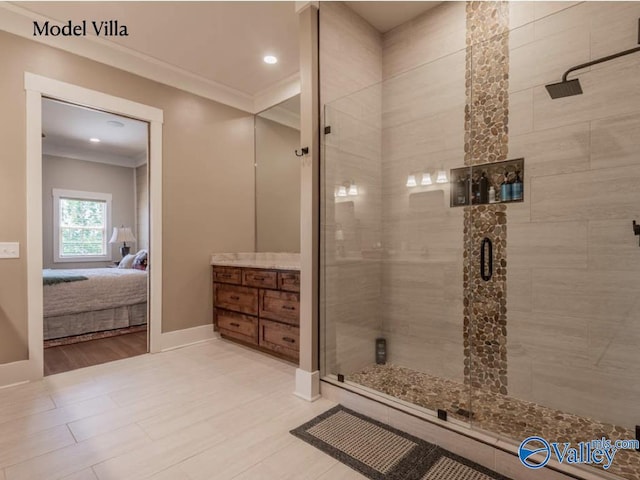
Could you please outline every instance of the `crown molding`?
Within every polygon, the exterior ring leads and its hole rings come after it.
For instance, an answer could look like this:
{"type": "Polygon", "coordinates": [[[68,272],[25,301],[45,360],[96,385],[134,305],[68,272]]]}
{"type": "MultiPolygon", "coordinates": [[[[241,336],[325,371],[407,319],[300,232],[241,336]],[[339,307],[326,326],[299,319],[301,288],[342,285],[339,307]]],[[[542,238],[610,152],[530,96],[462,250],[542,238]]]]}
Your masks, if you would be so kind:
{"type": "MultiPolygon", "coordinates": [[[[134,158],[114,155],[106,153],[101,153],[76,147],[71,147],[54,143],[49,143],[43,142],[42,152],[43,156],[47,156],[72,159],[76,160],[130,168],[134,168],[147,162],[142,162],[138,157],[134,158]]],[[[145,158],[146,161],[146,153],[145,158]]]]}
{"type": "Polygon", "coordinates": [[[295,73],[268,88],[256,94],[254,98],[254,108],[253,113],[259,113],[280,103],[291,98],[300,93],[300,78],[299,73],[295,73]]]}
{"type": "Polygon", "coordinates": [[[300,129],[300,115],[295,113],[280,106],[277,105],[260,113],[258,116],[299,131],[300,129]]]}
{"type": "Polygon", "coordinates": [[[33,20],[48,21],[62,26],[62,23],[31,11],[12,3],[0,2],[0,29],[15,35],[87,58],[196,95],[251,113],[256,113],[291,97],[300,91],[300,84],[298,74],[288,78],[254,96],[248,94],[182,69],[170,64],[107,40],[91,35],[82,39],[57,37],[45,38],[33,36],[33,20]]]}

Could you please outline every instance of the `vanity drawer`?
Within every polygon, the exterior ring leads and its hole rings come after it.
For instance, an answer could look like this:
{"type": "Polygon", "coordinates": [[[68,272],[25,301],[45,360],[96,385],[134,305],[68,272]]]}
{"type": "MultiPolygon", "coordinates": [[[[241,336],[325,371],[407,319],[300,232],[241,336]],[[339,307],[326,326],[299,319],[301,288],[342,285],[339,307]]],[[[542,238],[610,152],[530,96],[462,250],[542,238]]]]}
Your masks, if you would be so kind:
{"type": "Polygon", "coordinates": [[[221,334],[229,336],[254,344],[258,344],[258,320],[256,317],[252,317],[224,310],[217,310],[217,324],[221,334]]]}
{"type": "Polygon", "coordinates": [[[299,356],[299,328],[292,326],[266,320],[260,318],[260,333],[259,344],[263,347],[282,354],[293,359],[298,360],[299,356]]]}
{"type": "Polygon", "coordinates": [[[281,291],[267,290],[260,290],[259,314],[261,318],[266,318],[283,322],[294,325],[299,325],[299,294],[281,291]]]}
{"type": "Polygon", "coordinates": [[[301,291],[300,290],[300,276],[299,272],[295,272],[278,272],[278,289],[282,290],[297,292],[301,291]]]}
{"type": "Polygon", "coordinates": [[[213,266],[213,281],[217,282],[235,284],[241,284],[242,276],[241,268],[231,267],[213,266]]]}
{"type": "Polygon", "coordinates": [[[256,289],[240,286],[217,283],[214,286],[214,303],[215,307],[252,315],[258,315],[258,290],[256,289]]]}
{"type": "Polygon", "coordinates": [[[246,286],[277,289],[277,274],[275,271],[246,269],[242,271],[242,284],[246,286]]]}

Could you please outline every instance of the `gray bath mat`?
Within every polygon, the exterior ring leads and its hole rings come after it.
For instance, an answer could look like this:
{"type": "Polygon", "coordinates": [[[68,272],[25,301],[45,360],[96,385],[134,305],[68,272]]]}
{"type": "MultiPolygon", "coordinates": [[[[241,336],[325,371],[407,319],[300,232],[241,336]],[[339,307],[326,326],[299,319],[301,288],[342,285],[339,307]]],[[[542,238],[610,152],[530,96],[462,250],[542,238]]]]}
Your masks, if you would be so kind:
{"type": "Polygon", "coordinates": [[[375,480],[509,480],[508,478],[427,442],[338,405],[301,426],[291,431],[292,434],[321,450],[369,478],[375,480]]]}

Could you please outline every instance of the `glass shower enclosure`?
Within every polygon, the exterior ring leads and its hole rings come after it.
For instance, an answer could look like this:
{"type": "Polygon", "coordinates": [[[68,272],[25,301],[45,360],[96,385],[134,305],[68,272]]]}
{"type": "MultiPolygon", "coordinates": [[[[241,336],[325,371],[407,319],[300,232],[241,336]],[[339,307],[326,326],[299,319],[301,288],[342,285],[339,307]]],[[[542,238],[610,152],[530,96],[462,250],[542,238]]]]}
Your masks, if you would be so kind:
{"type": "MultiPolygon", "coordinates": [[[[552,100],[543,87],[571,66],[562,32],[514,45],[532,29],[540,31],[573,18],[602,19],[597,35],[604,35],[625,12],[603,14],[602,6],[581,4],[488,39],[325,104],[321,200],[321,372],[323,379],[428,416],[446,412],[448,420],[517,444],[530,435],[575,443],[601,438],[633,440],[640,415],[637,399],[640,389],[640,276],[640,247],[631,225],[640,218],[640,53],[579,72],[583,95],[552,100]],[[532,53],[545,48],[544,66],[536,66],[532,53]],[[510,58],[510,64],[489,65],[502,51],[510,58]]],[[[620,450],[608,472],[629,479],[640,479],[640,456],[633,450],[620,450]]],[[[582,40],[593,49],[593,31],[582,40]]]]}

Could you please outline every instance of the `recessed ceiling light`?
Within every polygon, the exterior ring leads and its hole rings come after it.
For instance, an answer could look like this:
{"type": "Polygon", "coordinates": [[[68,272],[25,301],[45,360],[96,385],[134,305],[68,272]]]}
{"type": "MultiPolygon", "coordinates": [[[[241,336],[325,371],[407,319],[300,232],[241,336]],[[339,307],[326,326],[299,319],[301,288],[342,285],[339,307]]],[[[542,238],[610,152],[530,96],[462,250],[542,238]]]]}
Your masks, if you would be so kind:
{"type": "Polygon", "coordinates": [[[270,64],[276,64],[278,61],[277,57],[276,57],[272,55],[268,55],[263,58],[263,59],[265,63],[270,64]]]}
{"type": "Polygon", "coordinates": [[[106,122],[106,123],[114,127],[118,127],[119,128],[124,127],[124,123],[114,120],[110,120],[106,122]]]}
{"type": "Polygon", "coordinates": [[[91,141],[89,142],[98,143],[101,141],[99,138],[90,138],[89,140],[91,141]]]}

